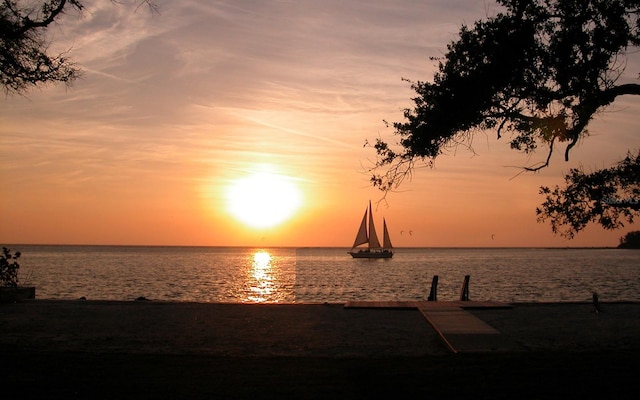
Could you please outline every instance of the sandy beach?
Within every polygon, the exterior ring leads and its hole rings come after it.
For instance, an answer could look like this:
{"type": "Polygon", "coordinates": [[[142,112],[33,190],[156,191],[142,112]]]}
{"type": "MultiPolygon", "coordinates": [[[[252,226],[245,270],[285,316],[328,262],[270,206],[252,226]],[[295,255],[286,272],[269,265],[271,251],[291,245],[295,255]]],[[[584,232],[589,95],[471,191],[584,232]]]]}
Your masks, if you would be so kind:
{"type": "Polygon", "coordinates": [[[14,304],[0,304],[0,340],[2,392],[11,394],[10,398],[298,398],[349,398],[437,396],[451,398],[592,398],[602,393],[607,398],[636,398],[628,389],[637,378],[640,349],[640,303],[603,303],[598,314],[591,303],[512,304],[504,308],[475,308],[468,312],[499,332],[486,342],[487,335],[459,335],[466,351],[453,354],[434,328],[416,308],[345,308],[343,304],[217,304],[140,301],[125,302],[32,300],[14,304]]]}

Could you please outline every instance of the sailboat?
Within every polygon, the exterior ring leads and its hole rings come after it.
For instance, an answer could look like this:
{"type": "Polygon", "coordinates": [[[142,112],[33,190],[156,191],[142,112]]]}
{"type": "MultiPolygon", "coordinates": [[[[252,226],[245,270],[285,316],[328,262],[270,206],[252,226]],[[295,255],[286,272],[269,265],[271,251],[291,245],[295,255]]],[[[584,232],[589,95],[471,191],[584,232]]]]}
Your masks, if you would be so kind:
{"type": "Polygon", "coordinates": [[[348,253],[354,258],[391,258],[393,255],[393,249],[385,220],[383,218],[383,242],[381,246],[376,233],[371,207],[371,202],[369,201],[368,209],[366,209],[359,228],[352,248],[348,253]],[[366,247],[357,247],[366,244],[366,247]]]}

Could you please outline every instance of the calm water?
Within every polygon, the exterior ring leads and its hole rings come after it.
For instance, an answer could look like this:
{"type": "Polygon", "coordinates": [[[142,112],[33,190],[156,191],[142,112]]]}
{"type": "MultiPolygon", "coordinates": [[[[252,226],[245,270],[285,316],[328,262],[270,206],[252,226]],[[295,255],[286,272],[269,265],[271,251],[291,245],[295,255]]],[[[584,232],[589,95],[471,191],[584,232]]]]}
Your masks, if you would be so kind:
{"type": "Polygon", "coordinates": [[[572,301],[589,301],[593,290],[599,291],[601,301],[640,301],[640,251],[609,249],[463,249],[443,248],[398,249],[392,260],[354,260],[342,248],[264,248],[94,246],[48,246],[8,245],[12,251],[21,251],[20,284],[37,286],[37,299],[77,299],[83,296],[92,300],[131,300],[141,296],[154,300],[211,302],[344,302],[350,300],[418,300],[427,299],[433,275],[439,275],[438,300],[458,300],[464,275],[470,275],[470,300],[489,300],[515,302],[572,301]]]}

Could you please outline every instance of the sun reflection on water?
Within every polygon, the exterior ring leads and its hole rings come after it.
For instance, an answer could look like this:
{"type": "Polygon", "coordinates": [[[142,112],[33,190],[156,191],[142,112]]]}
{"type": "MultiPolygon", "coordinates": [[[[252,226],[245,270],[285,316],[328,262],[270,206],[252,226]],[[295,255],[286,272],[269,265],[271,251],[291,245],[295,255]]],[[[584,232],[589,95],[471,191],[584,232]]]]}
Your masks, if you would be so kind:
{"type": "Polygon", "coordinates": [[[252,266],[249,272],[250,284],[247,301],[252,302],[263,302],[272,301],[274,292],[277,290],[272,262],[272,257],[269,252],[261,250],[254,252],[252,266]]]}

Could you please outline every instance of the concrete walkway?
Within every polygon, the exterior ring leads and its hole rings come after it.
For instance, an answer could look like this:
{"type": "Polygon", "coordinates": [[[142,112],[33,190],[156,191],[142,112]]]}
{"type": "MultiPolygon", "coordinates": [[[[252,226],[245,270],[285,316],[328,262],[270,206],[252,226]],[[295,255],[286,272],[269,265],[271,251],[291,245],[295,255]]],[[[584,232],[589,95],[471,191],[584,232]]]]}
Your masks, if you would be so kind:
{"type": "Polygon", "coordinates": [[[345,308],[395,308],[400,309],[417,308],[429,323],[437,332],[450,351],[454,353],[468,353],[506,351],[517,351],[521,348],[503,335],[497,330],[466,310],[472,309],[495,308],[511,308],[510,304],[495,302],[461,301],[447,302],[411,301],[404,302],[388,301],[383,302],[369,301],[350,301],[345,304],[345,308]]]}

